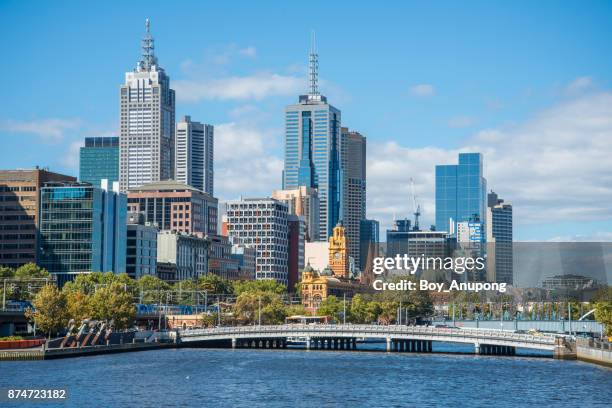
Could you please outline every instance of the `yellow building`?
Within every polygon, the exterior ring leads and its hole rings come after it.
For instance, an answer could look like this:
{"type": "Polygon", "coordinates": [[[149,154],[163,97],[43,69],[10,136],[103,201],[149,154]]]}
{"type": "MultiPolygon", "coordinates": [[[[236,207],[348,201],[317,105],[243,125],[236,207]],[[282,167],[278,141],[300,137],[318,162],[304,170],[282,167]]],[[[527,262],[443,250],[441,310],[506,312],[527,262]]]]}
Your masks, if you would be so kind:
{"type": "Polygon", "coordinates": [[[329,240],[329,247],[328,251],[329,261],[329,266],[320,272],[313,269],[309,263],[302,272],[301,289],[302,303],[309,312],[314,313],[325,299],[331,295],[341,298],[346,295],[349,299],[357,293],[367,293],[373,290],[367,285],[362,284],[358,281],[353,279],[349,279],[349,273],[348,246],[344,227],[339,223],[333,230],[333,235],[329,240]]]}
{"type": "Polygon", "coordinates": [[[333,234],[329,239],[329,265],[335,277],[349,279],[349,256],[348,245],[344,226],[343,226],[341,222],[333,228],[333,234]]]}

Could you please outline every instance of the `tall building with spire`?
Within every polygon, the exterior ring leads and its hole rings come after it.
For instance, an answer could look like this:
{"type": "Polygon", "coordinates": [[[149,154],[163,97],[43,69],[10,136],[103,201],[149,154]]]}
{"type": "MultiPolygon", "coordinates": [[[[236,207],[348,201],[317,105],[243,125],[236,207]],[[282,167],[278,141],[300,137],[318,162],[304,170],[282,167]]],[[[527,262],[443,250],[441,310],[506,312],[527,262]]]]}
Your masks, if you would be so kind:
{"type": "Polygon", "coordinates": [[[312,240],[326,241],[342,216],[342,175],[340,155],[341,143],[341,111],[327,103],[327,98],[320,94],[318,87],[318,57],[313,33],[313,38],[309,61],[309,89],[307,95],[300,95],[297,103],[285,107],[285,159],[283,175],[283,190],[294,190],[302,186],[317,189],[319,198],[319,237],[312,240]]]}
{"type": "Polygon", "coordinates": [[[125,73],[125,82],[120,89],[120,157],[119,170],[120,188],[123,192],[145,184],[173,178],[174,168],[175,101],[175,93],[170,87],[170,79],[159,65],[154,52],[154,40],[150,32],[150,22],[147,18],[145,35],[142,40],[142,56],[134,71],[125,73]]]}

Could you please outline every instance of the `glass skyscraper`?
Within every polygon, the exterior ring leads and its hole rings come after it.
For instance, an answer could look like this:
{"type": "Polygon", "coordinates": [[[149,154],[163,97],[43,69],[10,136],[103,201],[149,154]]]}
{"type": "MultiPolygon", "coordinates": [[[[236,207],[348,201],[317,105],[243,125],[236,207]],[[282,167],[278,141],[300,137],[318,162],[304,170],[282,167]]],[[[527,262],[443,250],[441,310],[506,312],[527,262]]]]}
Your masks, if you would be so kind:
{"type": "Polygon", "coordinates": [[[460,153],[458,165],[436,165],[436,173],[435,202],[436,214],[435,225],[437,230],[453,233],[457,222],[474,221],[478,220],[485,224],[487,203],[486,194],[486,180],[483,176],[483,156],[479,153],[460,153]]]}
{"type": "Polygon", "coordinates": [[[107,182],[103,181],[101,188],[85,184],[72,183],[62,184],[49,184],[41,189],[40,228],[39,252],[38,257],[39,265],[55,275],[60,285],[73,279],[77,275],[82,273],[111,271],[117,273],[126,272],[126,234],[127,200],[125,195],[118,193],[118,181],[113,184],[113,191],[109,191],[107,182]]]}
{"type": "Polygon", "coordinates": [[[85,146],[80,148],[79,181],[86,182],[94,186],[99,187],[102,179],[107,179],[110,184],[119,180],[119,137],[89,137],[85,139],[85,146]]]}
{"type": "Polygon", "coordinates": [[[319,237],[312,240],[326,240],[332,233],[333,228],[341,218],[342,192],[342,178],[340,154],[341,144],[341,111],[327,103],[327,98],[318,92],[318,57],[313,48],[310,57],[310,89],[308,95],[300,95],[298,104],[287,106],[285,110],[285,161],[283,175],[283,190],[294,190],[301,186],[317,188],[319,197],[319,237]]]}

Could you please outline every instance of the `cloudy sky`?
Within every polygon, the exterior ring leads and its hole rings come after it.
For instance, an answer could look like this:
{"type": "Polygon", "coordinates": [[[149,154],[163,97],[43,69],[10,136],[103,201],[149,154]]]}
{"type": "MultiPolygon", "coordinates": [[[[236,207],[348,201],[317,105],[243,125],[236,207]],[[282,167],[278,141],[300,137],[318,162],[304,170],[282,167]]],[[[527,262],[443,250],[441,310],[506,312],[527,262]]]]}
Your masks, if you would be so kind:
{"type": "Polygon", "coordinates": [[[140,55],[139,42],[144,30],[144,19],[150,16],[160,65],[168,72],[177,95],[177,115],[216,125],[216,193],[222,200],[251,195],[263,196],[280,187],[283,143],[283,109],[305,91],[310,30],[317,31],[322,93],[342,112],[343,125],[359,131],[368,137],[368,217],[379,219],[385,229],[394,217],[407,217],[413,212],[409,179],[414,178],[417,198],[424,209],[424,223],[434,222],[434,165],[456,162],[459,151],[482,151],[489,187],[515,206],[515,237],[520,240],[612,240],[612,3],[603,1],[559,2],[514,2],[506,4],[441,2],[387,2],[358,6],[351,2],[233,2],[226,7],[219,2],[147,3],[147,9],[136,3],[106,2],[97,6],[66,2],[56,4],[9,1],[0,1],[0,34],[2,93],[0,100],[0,168],[46,166],[56,171],[78,175],[78,150],[85,136],[116,135],[118,122],[118,92],[126,71],[133,69],[140,55]]]}

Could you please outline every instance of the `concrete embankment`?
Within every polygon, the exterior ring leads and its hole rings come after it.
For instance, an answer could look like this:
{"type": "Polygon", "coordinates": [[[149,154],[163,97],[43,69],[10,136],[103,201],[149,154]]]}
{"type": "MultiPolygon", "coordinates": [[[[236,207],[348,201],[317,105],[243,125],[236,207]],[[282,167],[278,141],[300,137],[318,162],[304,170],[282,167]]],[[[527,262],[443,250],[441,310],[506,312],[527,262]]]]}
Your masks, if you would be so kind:
{"type": "Polygon", "coordinates": [[[596,340],[578,339],[576,346],[577,359],[584,361],[612,367],[612,343],[595,341],[596,340]]]}
{"type": "Polygon", "coordinates": [[[129,343],[123,344],[100,345],[83,347],[58,348],[46,349],[41,348],[27,349],[4,350],[0,351],[0,361],[42,360],[85,356],[90,355],[109,354],[127,352],[141,351],[176,347],[175,343],[129,343]]]}

